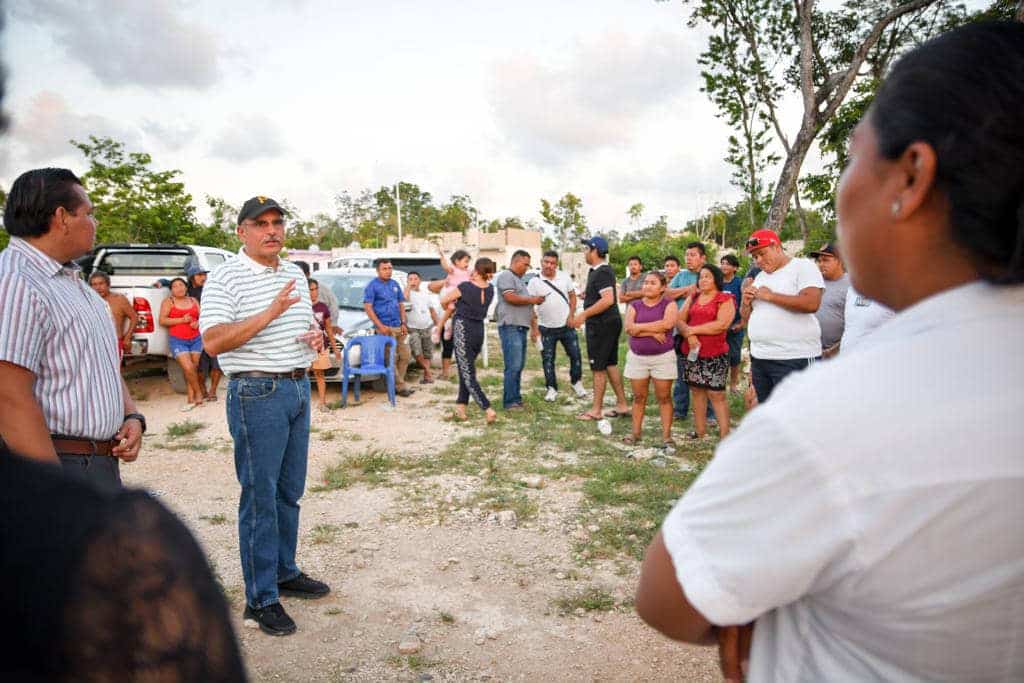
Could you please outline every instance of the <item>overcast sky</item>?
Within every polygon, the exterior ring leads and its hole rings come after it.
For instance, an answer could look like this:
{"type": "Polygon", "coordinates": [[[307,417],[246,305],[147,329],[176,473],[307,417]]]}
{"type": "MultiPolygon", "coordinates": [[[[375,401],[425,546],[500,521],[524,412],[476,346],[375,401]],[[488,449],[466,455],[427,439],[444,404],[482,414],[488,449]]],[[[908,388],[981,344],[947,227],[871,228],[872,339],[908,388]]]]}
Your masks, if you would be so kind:
{"type": "Polygon", "coordinates": [[[687,28],[683,3],[648,0],[476,1],[261,0],[209,2],[182,0],[8,0],[3,57],[10,74],[6,106],[13,123],[0,154],[0,183],[6,187],[23,169],[54,164],[85,172],[84,158],[67,141],[98,134],[123,141],[131,151],[148,151],[159,168],[179,168],[202,216],[204,195],[221,196],[236,205],[257,193],[290,200],[305,214],[333,210],[334,194],[405,180],[433,193],[438,205],[453,194],[469,194],[485,218],[516,216],[537,220],[540,197],[555,200],[569,190],[582,197],[591,226],[623,229],[630,204],[643,202],[647,221],[666,213],[675,226],[717,200],[736,199],[723,158],[728,132],[702,93],[696,58],[706,42],[698,31],[687,28]]]}

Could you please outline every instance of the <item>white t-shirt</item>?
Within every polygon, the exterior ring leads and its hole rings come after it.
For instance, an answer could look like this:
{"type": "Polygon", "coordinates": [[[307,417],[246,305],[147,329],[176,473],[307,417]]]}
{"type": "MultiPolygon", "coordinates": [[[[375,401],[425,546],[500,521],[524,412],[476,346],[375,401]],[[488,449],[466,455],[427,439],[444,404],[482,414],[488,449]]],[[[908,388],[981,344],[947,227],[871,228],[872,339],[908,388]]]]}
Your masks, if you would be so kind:
{"type": "MultiPolygon", "coordinates": [[[[821,335],[819,323],[814,313],[795,313],[775,304],[755,299],[748,323],[748,332],[752,357],[768,360],[781,360],[814,358],[821,355],[821,335]]],[[[766,286],[773,292],[785,295],[796,295],[809,286],[824,289],[824,280],[816,265],[810,260],[802,258],[791,258],[786,265],[772,273],[760,272],[752,283],[756,287],[766,286]]]]}
{"type": "Polygon", "coordinates": [[[530,296],[546,296],[545,303],[536,306],[539,326],[554,328],[565,327],[569,313],[569,306],[566,300],[573,291],[571,280],[567,274],[562,271],[556,271],[555,277],[548,279],[541,274],[531,279],[527,287],[530,296]],[[548,280],[565,295],[565,299],[543,281],[548,280]]]}
{"type": "Polygon", "coordinates": [[[870,344],[791,376],[722,443],[709,465],[669,514],[661,529],[678,578],[691,604],[715,625],[756,622],[749,681],[825,681],[1024,680],[1024,420],[1024,286],[1001,288],[977,282],[932,297],[904,311],[873,333],[870,344]]]}
{"type": "Polygon", "coordinates": [[[863,339],[896,314],[893,310],[860,294],[852,286],[847,289],[844,311],[844,329],[840,347],[840,353],[848,353],[861,344],[863,339]]]}
{"type": "Polygon", "coordinates": [[[408,299],[411,307],[407,313],[407,324],[410,329],[430,329],[434,324],[433,320],[430,315],[431,299],[430,294],[422,290],[417,291],[409,290],[408,299]]]}

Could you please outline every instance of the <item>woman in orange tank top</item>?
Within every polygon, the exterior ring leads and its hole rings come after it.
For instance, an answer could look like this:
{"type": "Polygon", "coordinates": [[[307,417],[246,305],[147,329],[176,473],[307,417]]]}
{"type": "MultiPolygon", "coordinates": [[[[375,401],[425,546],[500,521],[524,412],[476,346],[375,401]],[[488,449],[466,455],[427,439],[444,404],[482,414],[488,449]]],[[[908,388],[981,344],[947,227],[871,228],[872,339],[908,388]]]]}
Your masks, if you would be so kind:
{"type": "Polygon", "coordinates": [[[161,303],[159,323],[168,328],[170,352],[182,368],[187,384],[188,401],[180,410],[188,411],[202,404],[204,400],[204,393],[198,377],[198,363],[202,347],[202,341],[199,329],[199,303],[193,298],[187,295],[187,282],[181,278],[175,278],[170,285],[171,295],[161,303]]]}

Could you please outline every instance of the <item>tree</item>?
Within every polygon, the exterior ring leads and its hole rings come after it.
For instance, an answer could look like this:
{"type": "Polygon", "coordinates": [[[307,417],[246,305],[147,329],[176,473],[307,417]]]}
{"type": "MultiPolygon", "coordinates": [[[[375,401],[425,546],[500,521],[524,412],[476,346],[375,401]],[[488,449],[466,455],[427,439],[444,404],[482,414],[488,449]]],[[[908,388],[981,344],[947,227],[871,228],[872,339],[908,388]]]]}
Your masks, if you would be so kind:
{"type": "MultiPolygon", "coordinates": [[[[691,24],[706,23],[717,31],[727,24],[735,30],[738,54],[743,55],[744,74],[752,77],[753,90],[783,150],[785,159],[773,195],[765,226],[777,230],[783,225],[798,184],[800,169],[814,139],[840,108],[855,81],[862,76],[880,78],[893,60],[910,47],[963,19],[964,9],[950,0],[914,0],[898,3],[893,0],[848,0],[835,10],[816,10],[814,0],[778,2],[771,0],[683,0],[695,5],[691,24]],[[800,125],[792,139],[785,131],[778,109],[783,94],[795,86],[804,105],[800,125]]],[[[710,42],[701,59],[715,59],[715,45],[710,42]]]]}
{"type": "Polygon", "coordinates": [[[157,171],[151,169],[152,157],[145,152],[126,152],[123,144],[110,138],[90,136],[88,142],[70,141],[84,154],[90,165],[89,169],[81,178],[95,207],[95,215],[98,221],[97,242],[110,242],[195,243],[203,230],[196,218],[191,195],[186,192],[183,183],[177,180],[179,170],[157,171]]]}
{"type": "Polygon", "coordinates": [[[639,227],[639,225],[646,207],[640,202],[632,204],[627,211],[627,215],[629,218],[631,227],[635,232],[639,227]]]}
{"type": "Polygon", "coordinates": [[[551,226],[555,234],[555,241],[559,249],[564,251],[571,242],[577,242],[586,236],[587,229],[586,220],[582,212],[582,200],[571,193],[567,193],[554,205],[542,197],[540,215],[547,224],[551,226]]]}

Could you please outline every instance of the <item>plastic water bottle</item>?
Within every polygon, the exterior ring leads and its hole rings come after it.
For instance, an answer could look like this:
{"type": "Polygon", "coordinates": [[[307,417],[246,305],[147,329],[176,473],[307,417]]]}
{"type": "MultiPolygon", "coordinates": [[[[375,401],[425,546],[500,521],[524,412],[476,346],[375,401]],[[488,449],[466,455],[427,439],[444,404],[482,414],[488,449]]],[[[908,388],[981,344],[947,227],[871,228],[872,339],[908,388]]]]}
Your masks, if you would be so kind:
{"type": "Polygon", "coordinates": [[[603,418],[597,422],[597,426],[598,430],[602,435],[607,436],[611,435],[612,431],[612,427],[611,422],[607,419],[603,418]]]}

